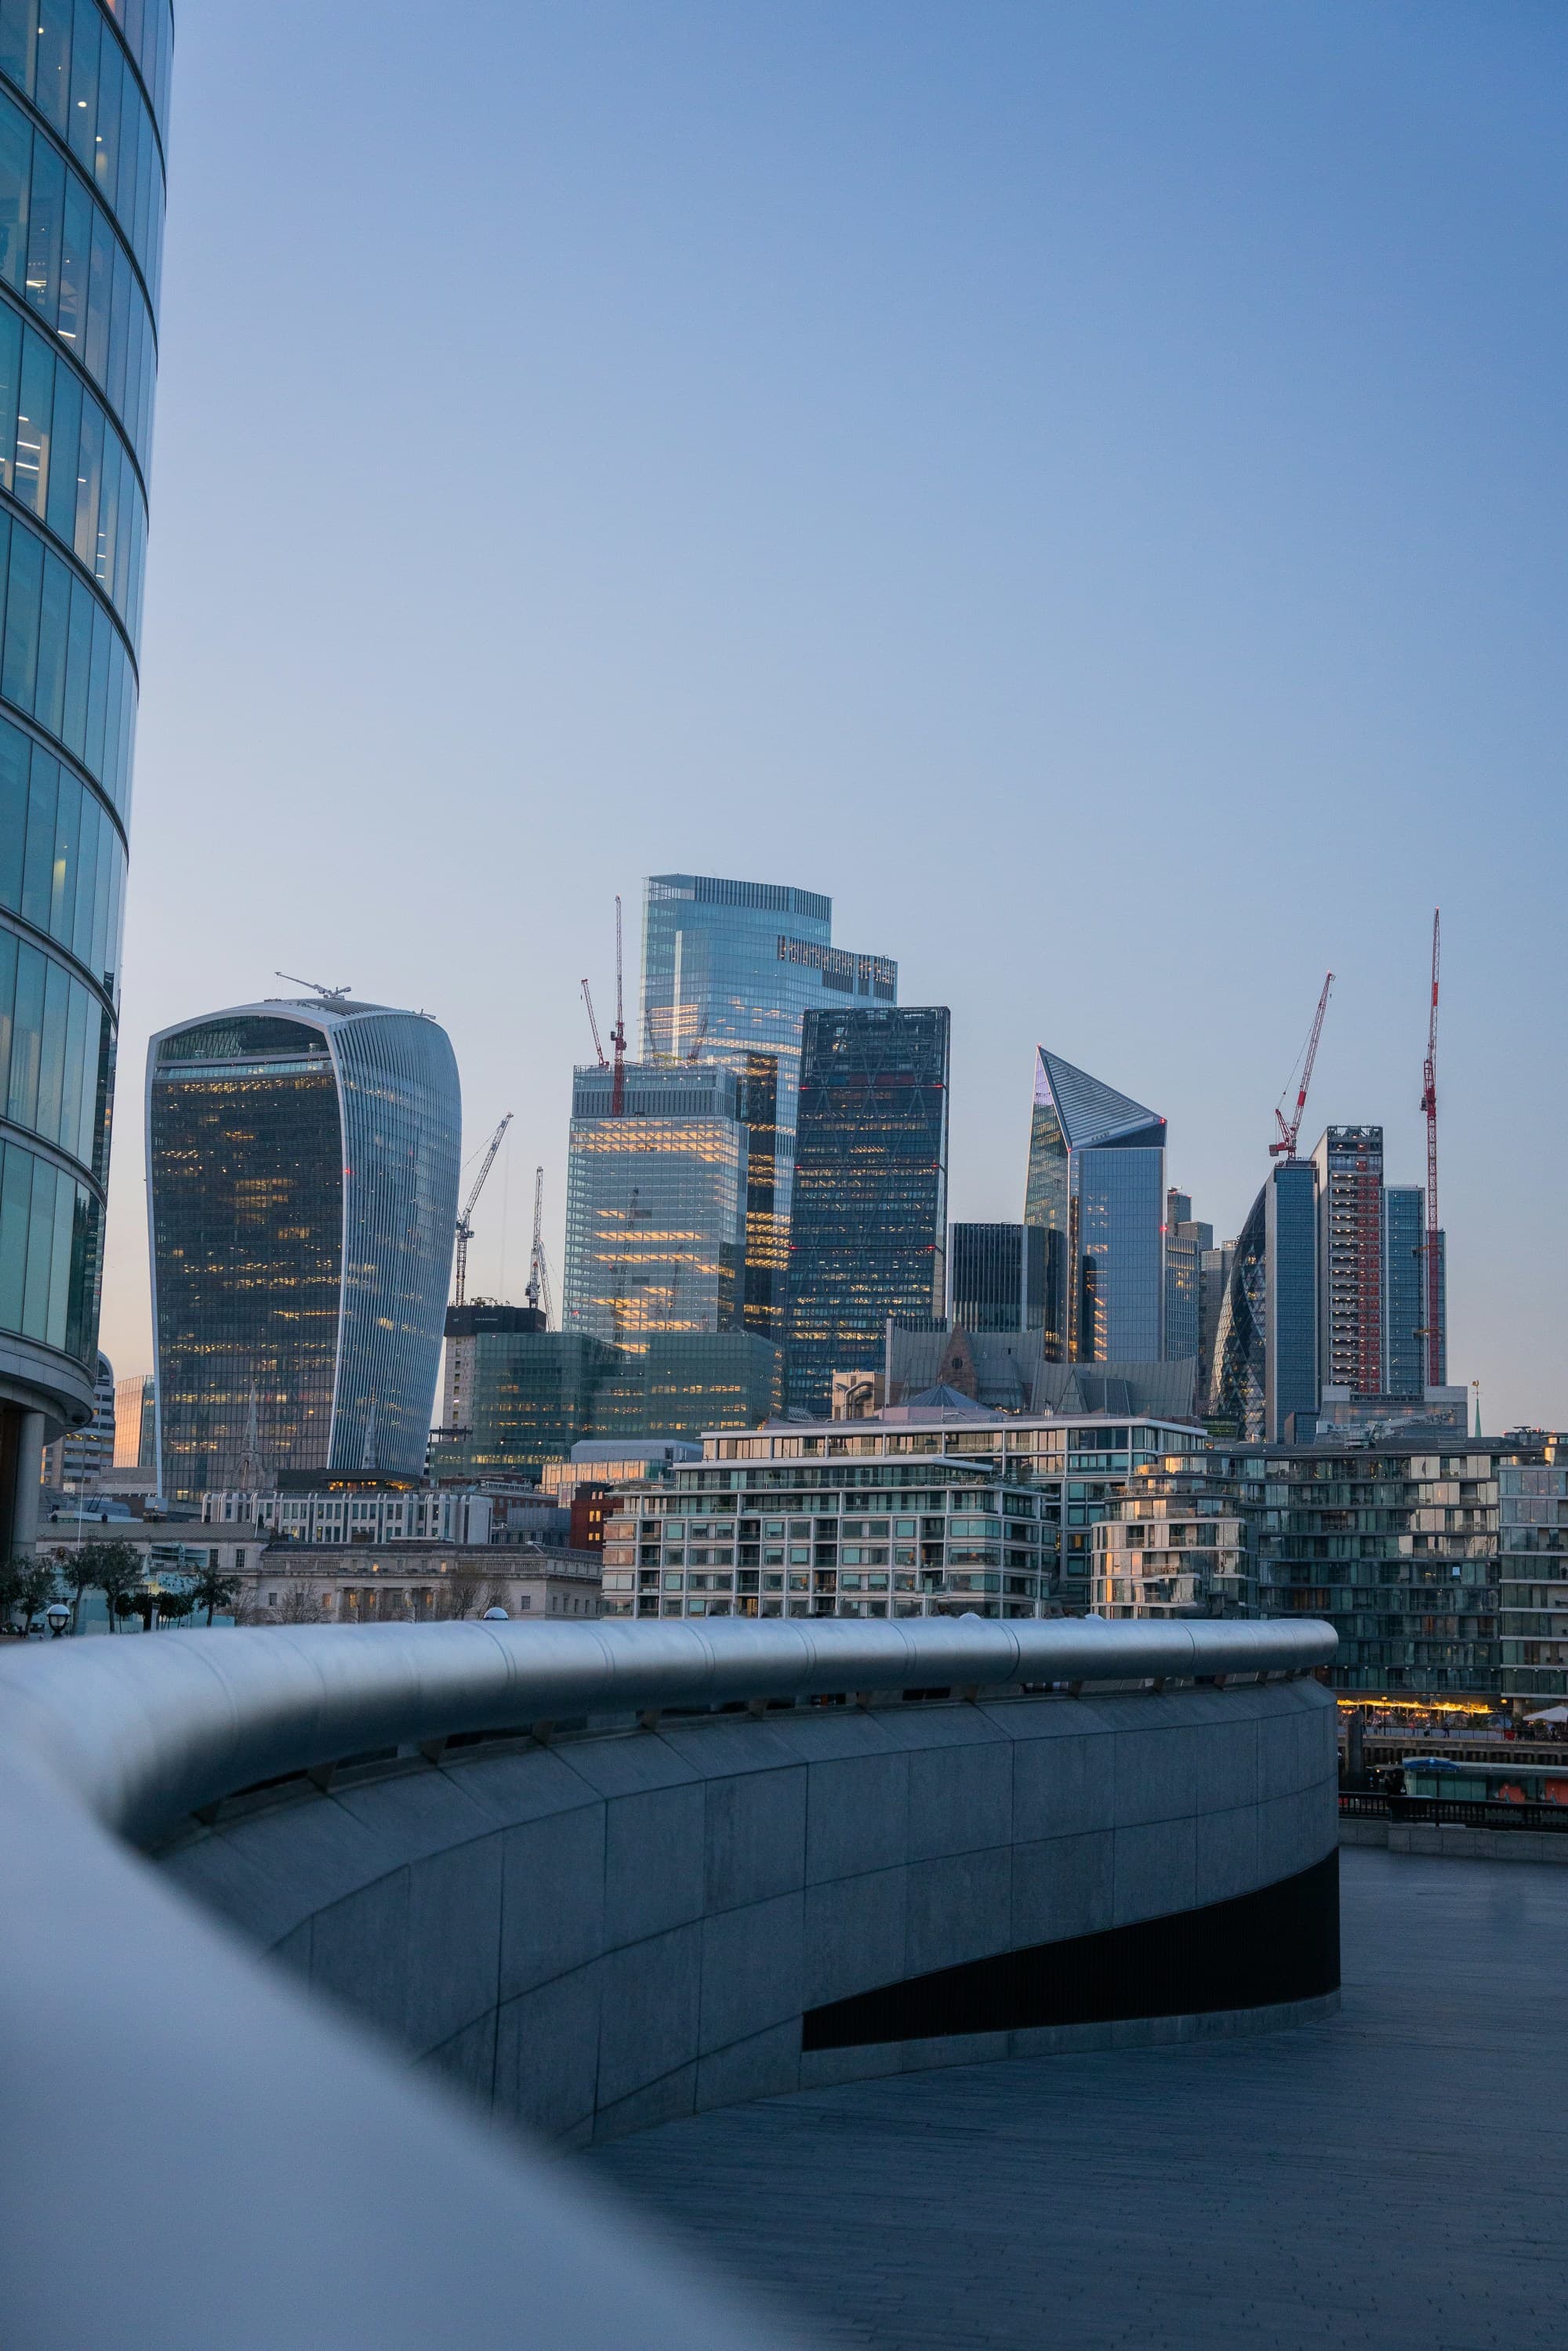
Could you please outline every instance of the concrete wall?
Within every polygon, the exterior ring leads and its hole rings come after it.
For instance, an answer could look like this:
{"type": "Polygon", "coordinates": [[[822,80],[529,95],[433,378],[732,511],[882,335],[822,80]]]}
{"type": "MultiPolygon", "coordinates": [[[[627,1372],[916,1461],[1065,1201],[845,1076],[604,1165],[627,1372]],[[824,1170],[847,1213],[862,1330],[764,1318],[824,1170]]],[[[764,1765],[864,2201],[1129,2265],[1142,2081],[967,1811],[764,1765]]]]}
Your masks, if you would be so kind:
{"type": "MultiPolygon", "coordinates": [[[[1338,1843],[1334,1706],[1315,1682],[1303,1680],[1136,1695],[778,1710],[758,1718],[723,1715],[484,1755],[338,1789],[225,1823],[166,1855],[162,1866],[277,1955],[501,2112],[574,2145],[618,2135],[694,2110],[847,2077],[1036,2048],[1177,2035],[1200,2028],[1189,2019],[801,2053],[804,2010],[970,1959],[1189,1910],[1292,1877],[1338,1843]]],[[[1271,2011],[1199,2021],[1206,2032],[1281,2020],[1271,2011]]]]}

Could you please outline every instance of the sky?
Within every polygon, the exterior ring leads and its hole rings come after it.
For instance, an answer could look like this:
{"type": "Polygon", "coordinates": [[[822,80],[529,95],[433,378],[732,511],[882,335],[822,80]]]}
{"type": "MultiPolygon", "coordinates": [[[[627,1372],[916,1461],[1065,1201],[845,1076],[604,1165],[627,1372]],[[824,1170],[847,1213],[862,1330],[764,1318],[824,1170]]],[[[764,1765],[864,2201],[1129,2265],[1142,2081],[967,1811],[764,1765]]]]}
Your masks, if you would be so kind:
{"type": "Polygon", "coordinates": [[[634,946],[643,876],[694,869],[830,893],[838,941],[899,959],[902,1000],[953,1009],[951,1216],[1020,1215],[1033,1045],[1040,1040],[1169,1119],[1169,1175],[1223,1238],[1246,1215],[1326,969],[1337,974],[1305,1123],[1382,1122],[1391,1181],[1424,1178],[1420,1090],[1433,907],[1442,905],[1441,1196],[1449,1261],[1450,1379],[1480,1380],[1484,1426],[1565,1425],[1563,768],[1568,16],[1553,0],[445,0],[204,2],[179,12],[150,567],[102,1340],[120,1374],[150,1367],[141,1099],[146,1036],[163,1024],[275,990],[278,968],[435,1015],[452,1034],[464,1081],[465,1155],[517,1113],[476,1219],[470,1291],[521,1297],[537,1163],[558,1290],[571,1063],[591,1054],[579,979],[612,997],[614,893],[634,946]]]}

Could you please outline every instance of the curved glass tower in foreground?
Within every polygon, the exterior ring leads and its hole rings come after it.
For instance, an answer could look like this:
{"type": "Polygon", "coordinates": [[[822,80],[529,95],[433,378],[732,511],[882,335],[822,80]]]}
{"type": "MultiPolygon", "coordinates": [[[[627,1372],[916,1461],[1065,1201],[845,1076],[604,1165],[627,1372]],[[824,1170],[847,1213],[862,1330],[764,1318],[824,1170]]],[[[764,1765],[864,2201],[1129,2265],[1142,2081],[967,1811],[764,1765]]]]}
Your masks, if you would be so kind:
{"type": "Polygon", "coordinates": [[[269,1000],[205,1016],[162,1031],[150,1041],[147,1082],[147,1152],[161,1485],[170,1498],[269,1482],[281,1470],[420,1472],[431,1423],[456,1217],[461,1112],[456,1064],[447,1034],[427,1016],[338,998],[315,1001],[269,1000]]]}
{"type": "Polygon", "coordinates": [[[33,1532],[41,1444],[91,1418],[135,706],[164,185],[163,141],[172,33],[170,0],[0,0],[0,1550],[25,1546],[33,1532]]]}

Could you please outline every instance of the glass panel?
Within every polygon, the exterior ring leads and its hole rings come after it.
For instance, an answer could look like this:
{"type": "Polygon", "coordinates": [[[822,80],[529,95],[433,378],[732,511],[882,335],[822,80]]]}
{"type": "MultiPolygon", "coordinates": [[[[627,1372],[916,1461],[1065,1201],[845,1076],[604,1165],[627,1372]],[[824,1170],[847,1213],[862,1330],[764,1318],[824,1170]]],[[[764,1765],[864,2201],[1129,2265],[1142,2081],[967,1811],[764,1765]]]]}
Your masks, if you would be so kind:
{"type": "Polygon", "coordinates": [[[14,464],[16,433],[16,416],[22,331],[20,320],[7,310],[0,309],[0,485],[7,490],[14,489],[14,464]]]}
{"type": "Polygon", "coordinates": [[[83,402],[76,486],[77,500],[73,538],[77,556],[101,582],[103,575],[99,564],[99,507],[102,485],[104,449],[104,420],[96,402],[89,399],[83,402]]]}
{"type": "MultiPolygon", "coordinates": [[[[89,366],[106,388],[112,406],[124,417],[126,406],[127,360],[131,294],[131,272],[123,247],[114,239],[100,214],[94,221],[89,322],[89,366]]],[[[135,419],[127,417],[128,425],[134,431],[135,419]]]]}
{"type": "Polygon", "coordinates": [[[24,335],[15,476],[15,495],[41,517],[46,511],[55,368],[53,352],[30,330],[24,335]]]}
{"type": "Polygon", "coordinates": [[[99,91],[93,159],[94,178],[100,194],[112,205],[115,194],[120,149],[120,125],[125,75],[120,44],[107,36],[103,38],[99,66],[99,91]]]}
{"type": "MultiPolygon", "coordinates": [[[[68,645],[61,730],[64,740],[78,758],[85,756],[89,683],[97,603],[89,589],[80,579],[72,579],[68,634],[68,645]]],[[[107,619],[101,623],[107,631],[107,619]]]]}
{"type": "Polygon", "coordinates": [[[62,731],[72,580],[62,559],[47,553],[43,569],[38,661],[34,711],[38,722],[57,737],[62,731]]]}
{"type": "Polygon", "coordinates": [[[49,1288],[52,1270],[57,1178],[54,1166],[37,1160],[34,1165],[32,1199],[29,1221],[26,1270],[21,1322],[24,1334],[43,1343],[47,1339],[49,1288]]]}
{"type": "Polygon", "coordinates": [[[91,947],[98,866],[109,821],[96,799],[89,793],[82,794],[82,820],[73,929],[67,944],[78,960],[91,969],[91,947]]]}
{"type": "Polygon", "coordinates": [[[113,633],[107,621],[100,616],[102,626],[95,627],[92,637],[86,750],[87,762],[95,773],[101,773],[104,762],[105,729],[108,702],[110,649],[113,633]]]}
{"type": "Polygon", "coordinates": [[[0,98],[0,279],[19,292],[25,288],[33,140],[30,128],[17,109],[0,98]]]}
{"type": "Polygon", "coordinates": [[[65,191],[57,298],[50,322],[79,359],[85,355],[87,308],[94,206],[78,179],[68,174],[65,191]]]}
{"type": "MultiPolygon", "coordinates": [[[[77,454],[85,399],[79,381],[68,366],[58,365],[56,369],[51,441],[51,455],[47,502],[47,524],[52,533],[68,545],[71,543],[77,525],[79,487],[77,478],[77,454]]],[[[88,397],[85,402],[88,412],[96,412],[97,403],[88,397]]]]}
{"type": "MultiPolygon", "coordinates": [[[[30,747],[26,738],[12,726],[0,721],[0,904],[16,912],[20,906],[26,816],[27,779],[30,747]]],[[[0,1054],[0,1081],[4,1078],[8,1058],[0,1054]]]]}
{"type": "Polygon", "coordinates": [[[50,959],[47,962],[42,1036],[39,1058],[38,1102],[36,1123],[37,1131],[50,1142],[58,1142],[63,1092],[66,1040],[70,987],[63,967],[50,959]]]}
{"type": "Polygon", "coordinates": [[[7,1115],[13,1123],[31,1128],[36,1122],[46,967],[42,952],[24,942],[18,942],[15,1020],[8,1084],[7,1115]]]}
{"type": "Polygon", "coordinates": [[[52,322],[56,312],[66,172],[63,161],[42,139],[35,141],[29,210],[26,288],[27,300],[52,322]]]}
{"type": "Polygon", "coordinates": [[[69,107],[69,54],[72,9],[71,0],[38,0],[37,62],[34,98],[41,114],[64,136],[69,107]]]}
{"type": "Polygon", "coordinates": [[[72,1186],[68,1294],[64,1342],[67,1352],[80,1357],[93,1351],[86,1343],[96,1337],[97,1295],[89,1296],[89,1283],[96,1259],[94,1241],[98,1211],[96,1202],[80,1186],[72,1186]]]}
{"type": "Polygon", "coordinates": [[[18,942],[15,934],[5,930],[0,930],[0,1081],[5,1079],[9,1070],[15,1003],[18,942]]]}
{"type": "Polygon", "coordinates": [[[33,89],[38,12],[32,0],[0,0],[0,72],[30,97],[33,89]]]}
{"type": "Polygon", "coordinates": [[[87,170],[92,170],[98,108],[99,58],[102,21],[95,0],[78,0],[73,30],[68,138],[73,153],[87,170]]]}
{"type": "Polygon", "coordinates": [[[27,1253],[27,1238],[34,1161],[30,1155],[12,1144],[5,1147],[3,1173],[0,1176],[0,1326],[14,1332],[21,1329],[27,1253]]]}
{"type": "Polygon", "coordinates": [[[42,931],[47,930],[52,893],[52,873],[58,773],[58,763],[35,747],[33,750],[21,911],[27,921],[42,931]]]}
{"type": "Polygon", "coordinates": [[[89,999],[85,989],[73,981],[68,987],[59,1130],[60,1147],[85,1163],[90,1159],[91,1141],[89,1126],[84,1133],[82,1123],[82,1087],[89,999]]]}
{"type": "Polygon", "coordinates": [[[32,710],[36,681],[39,604],[43,552],[42,542],[31,532],[14,527],[11,537],[10,559],[3,655],[0,659],[0,694],[26,711],[32,710]]]}
{"type": "Polygon", "coordinates": [[[57,940],[68,941],[74,928],[75,904],[83,788],[69,769],[62,768],[59,775],[51,891],[49,934],[57,940]]]}

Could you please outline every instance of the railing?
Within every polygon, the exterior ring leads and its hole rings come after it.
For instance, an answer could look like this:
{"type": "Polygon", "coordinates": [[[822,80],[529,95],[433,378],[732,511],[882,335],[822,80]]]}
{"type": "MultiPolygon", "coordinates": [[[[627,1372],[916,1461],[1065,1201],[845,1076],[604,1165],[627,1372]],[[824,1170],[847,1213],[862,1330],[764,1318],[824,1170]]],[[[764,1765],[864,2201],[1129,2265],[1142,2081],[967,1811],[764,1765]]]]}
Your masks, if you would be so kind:
{"type": "Polygon", "coordinates": [[[665,1709],[919,1691],[1154,1684],[1304,1673],[1333,1660],[1333,1628],[1306,1623],[998,1623],[964,1620],[271,1628],[17,1646],[0,1661],[0,2166],[7,2189],[0,2276],[7,2351],[272,2351],[463,2343],[466,2351],[600,2351],[610,2343],[694,2351],[780,2343],[775,2322],[737,2305],[563,2167],[488,2131],[182,1897],[172,1880],[117,1840],[154,1839],[189,1813],[255,1783],[379,1750],[436,1750],[444,1739],[580,1719],[632,1722],[665,1709]]]}
{"type": "Polygon", "coordinates": [[[1568,1807],[1542,1802],[1452,1799],[1340,1792],[1339,1807],[1341,1817],[1379,1819],[1394,1822],[1418,1822],[1500,1830],[1525,1829],[1568,1830],[1568,1807]]]}

